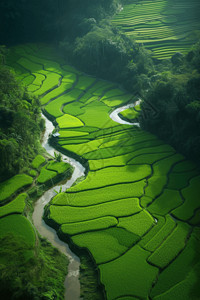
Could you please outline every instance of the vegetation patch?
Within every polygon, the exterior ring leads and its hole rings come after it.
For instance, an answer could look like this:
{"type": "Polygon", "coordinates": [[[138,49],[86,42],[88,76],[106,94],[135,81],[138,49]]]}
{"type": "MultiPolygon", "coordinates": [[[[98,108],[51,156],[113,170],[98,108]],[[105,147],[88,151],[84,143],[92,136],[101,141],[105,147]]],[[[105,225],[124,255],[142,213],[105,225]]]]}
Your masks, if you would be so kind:
{"type": "Polygon", "coordinates": [[[1,190],[0,197],[0,201],[2,202],[12,196],[21,189],[26,187],[32,184],[33,180],[33,178],[25,174],[18,174],[20,175],[15,175],[15,176],[5,181],[0,183],[0,192],[1,190]]]}
{"type": "Polygon", "coordinates": [[[37,155],[32,162],[32,167],[35,169],[37,169],[46,161],[44,157],[40,155],[37,155]]]}
{"type": "Polygon", "coordinates": [[[87,248],[94,258],[96,263],[99,264],[104,263],[117,258],[125,252],[126,252],[128,248],[134,244],[139,238],[138,236],[125,230],[121,228],[111,228],[107,229],[95,232],[95,231],[74,236],[72,239],[73,242],[80,247],[87,248]],[[101,244],[104,244],[104,247],[102,248],[101,244]]]}
{"type": "Polygon", "coordinates": [[[28,194],[24,193],[18,196],[12,201],[9,203],[5,205],[0,208],[0,217],[2,217],[10,214],[17,213],[23,213],[26,203],[27,195],[28,194]]]}
{"type": "Polygon", "coordinates": [[[115,299],[121,297],[125,294],[136,296],[142,298],[148,297],[147,296],[150,288],[158,273],[158,269],[155,267],[149,265],[146,260],[149,254],[150,253],[142,249],[138,246],[135,246],[126,253],[121,257],[111,262],[99,266],[100,271],[101,281],[105,285],[106,292],[108,299],[115,299]],[[137,281],[133,280],[133,278],[137,278],[137,281]]]}

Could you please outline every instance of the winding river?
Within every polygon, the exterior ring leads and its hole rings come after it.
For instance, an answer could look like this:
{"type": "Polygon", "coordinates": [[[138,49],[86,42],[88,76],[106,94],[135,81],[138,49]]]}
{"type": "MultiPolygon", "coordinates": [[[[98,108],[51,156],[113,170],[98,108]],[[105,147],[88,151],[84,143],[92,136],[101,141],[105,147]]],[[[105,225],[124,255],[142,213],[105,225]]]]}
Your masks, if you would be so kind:
{"type": "MultiPolygon", "coordinates": [[[[34,210],[32,217],[34,225],[41,236],[47,239],[51,244],[62,252],[69,259],[68,273],[65,280],[65,300],[76,300],[80,299],[80,290],[79,273],[80,261],[78,257],[71,251],[66,243],[61,241],[58,237],[55,230],[47,225],[44,221],[42,217],[44,212],[44,207],[56,194],[55,190],[59,191],[62,185],[62,191],[66,191],[66,189],[70,188],[78,178],[84,175],[85,169],[79,162],[74,159],[64,155],[62,155],[63,161],[67,162],[73,166],[74,170],[71,179],[65,183],[61,183],[53,187],[44,193],[44,195],[38,199],[35,205],[34,210]]],[[[43,114],[46,124],[46,129],[42,141],[42,145],[51,156],[54,156],[54,152],[58,153],[53,147],[48,144],[48,140],[49,134],[53,132],[54,127],[51,121],[49,121],[43,114]]],[[[119,108],[115,109],[110,115],[111,119],[120,124],[123,124],[139,126],[139,123],[133,123],[127,122],[121,119],[118,114],[124,110],[131,107],[138,105],[138,101],[133,104],[129,104],[119,108]]]]}

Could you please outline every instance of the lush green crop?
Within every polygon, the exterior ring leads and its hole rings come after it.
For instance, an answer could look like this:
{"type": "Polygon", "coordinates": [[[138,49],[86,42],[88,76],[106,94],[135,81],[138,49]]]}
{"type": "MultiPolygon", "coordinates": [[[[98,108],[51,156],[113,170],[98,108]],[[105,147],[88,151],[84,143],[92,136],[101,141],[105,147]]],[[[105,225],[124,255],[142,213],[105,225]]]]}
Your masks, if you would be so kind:
{"type": "Polygon", "coordinates": [[[119,167],[117,168],[113,167],[102,169],[98,171],[89,173],[86,179],[78,185],[71,188],[70,191],[78,191],[83,190],[94,189],[106,186],[128,182],[135,182],[143,179],[147,177],[151,174],[151,168],[147,165],[138,165],[136,166],[131,166],[119,167]],[[112,176],[109,175],[112,174],[112,176]]]}
{"type": "Polygon", "coordinates": [[[89,134],[88,132],[75,131],[67,130],[61,130],[59,131],[60,137],[61,138],[67,138],[76,137],[85,136],[89,134]]]}
{"type": "Polygon", "coordinates": [[[166,223],[164,225],[153,237],[145,246],[145,249],[151,251],[155,251],[157,247],[159,247],[162,242],[166,239],[169,234],[171,234],[174,229],[176,225],[175,221],[168,215],[166,217],[166,223]]]}
{"type": "Polygon", "coordinates": [[[171,289],[172,287],[186,279],[189,273],[195,264],[199,262],[200,256],[199,252],[196,252],[195,249],[199,249],[200,245],[200,240],[196,239],[194,235],[192,235],[187,244],[185,248],[175,260],[161,273],[156,284],[153,289],[151,295],[153,298],[158,295],[162,294],[167,291],[171,289]]]}
{"type": "Polygon", "coordinates": [[[40,183],[45,183],[50,180],[54,178],[57,174],[56,172],[48,170],[44,167],[41,170],[41,171],[37,179],[37,182],[40,183]]]}
{"type": "Polygon", "coordinates": [[[162,228],[165,224],[165,218],[161,216],[156,216],[157,222],[147,234],[143,237],[142,236],[142,240],[139,242],[139,246],[140,244],[143,248],[147,243],[149,243],[154,236],[158,233],[159,233],[162,228]]]}
{"type": "Polygon", "coordinates": [[[25,205],[25,201],[27,197],[27,195],[28,194],[24,193],[18,196],[12,201],[6,205],[0,207],[0,217],[10,214],[17,213],[22,213],[24,211],[25,205]]]}
{"type": "Polygon", "coordinates": [[[85,109],[83,107],[81,102],[74,102],[69,104],[68,104],[63,107],[63,112],[66,113],[70,114],[71,115],[78,116],[84,113],[85,111],[85,109]]]}
{"type": "Polygon", "coordinates": [[[59,174],[61,174],[67,171],[70,167],[71,166],[67,163],[62,162],[50,161],[48,165],[46,167],[47,170],[55,171],[59,174]]]}
{"type": "Polygon", "coordinates": [[[121,228],[111,228],[107,229],[95,232],[95,231],[78,235],[72,237],[73,242],[80,247],[88,249],[94,258],[97,264],[104,263],[117,258],[126,252],[129,247],[136,243],[139,238],[138,236],[125,230],[121,228]],[[102,244],[105,246],[102,248],[102,244]]]}
{"type": "Polygon", "coordinates": [[[15,236],[21,237],[27,244],[33,247],[35,244],[35,233],[31,224],[24,216],[18,215],[11,215],[0,219],[0,236],[3,237],[9,234],[13,234],[15,236]]]}
{"type": "MultiPolygon", "coordinates": [[[[55,52],[43,45],[33,48],[29,45],[24,47],[16,47],[15,55],[10,60],[10,65],[18,68],[18,76],[23,84],[29,85],[28,90],[40,96],[40,101],[47,113],[56,118],[59,128],[58,144],[65,150],[73,152],[87,160],[89,164],[89,171],[85,179],[68,190],[55,196],[47,210],[47,217],[58,224],[61,233],[71,236],[74,244],[90,251],[98,266],[101,282],[105,287],[107,300],[119,299],[123,300],[138,299],[190,299],[189,289],[196,279],[194,269],[199,258],[196,251],[199,247],[198,230],[194,227],[192,237],[188,240],[191,227],[174,219],[169,213],[191,224],[199,224],[199,177],[194,165],[187,161],[170,146],[165,144],[153,135],[136,127],[125,125],[120,125],[112,120],[109,115],[113,107],[133,101],[132,96],[111,83],[87,76],[69,66],[63,66],[64,62],[56,59],[55,52]],[[21,62],[21,67],[15,63],[21,62]],[[161,273],[158,268],[163,268],[161,273]]],[[[179,18],[177,17],[178,11],[183,9],[183,3],[173,3],[171,8],[167,7],[166,0],[143,1],[139,4],[135,1],[126,7],[115,17],[116,23],[121,24],[121,29],[153,50],[155,56],[162,58],[171,56],[174,52],[187,48],[191,41],[186,42],[177,25],[176,33],[172,28],[179,18]],[[175,44],[170,38],[176,39],[175,44]]],[[[43,167],[37,181],[43,183],[68,170],[68,164],[51,161],[43,167]]],[[[19,197],[0,209],[2,215],[22,212],[25,204],[24,199],[19,197]]],[[[131,120],[137,117],[140,107],[138,106],[124,111],[122,115],[131,120]]],[[[37,169],[46,161],[43,157],[37,155],[31,167],[37,169]]],[[[191,7],[191,3],[184,3],[185,7],[191,7]]]]}
{"type": "Polygon", "coordinates": [[[168,187],[170,189],[182,189],[188,186],[189,184],[190,179],[191,179],[199,174],[197,170],[192,170],[192,171],[177,173],[172,172],[169,176],[169,180],[167,188],[168,187]]]}
{"type": "Polygon", "coordinates": [[[73,116],[66,114],[56,119],[57,122],[60,128],[75,127],[80,127],[84,125],[83,122],[79,119],[73,116]]]}
{"type": "Polygon", "coordinates": [[[164,189],[163,193],[158,198],[157,197],[149,207],[148,205],[148,211],[150,211],[152,213],[158,214],[165,215],[171,211],[173,209],[179,206],[183,203],[183,201],[179,192],[179,191],[174,190],[164,189]]]}
{"type": "Polygon", "coordinates": [[[6,200],[7,199],[17,192],[19,190],[24,187],[26,187],[32,184],[33,180],[33,178],[27,175],[23,174],[19,174],[5,181],[0,183],[0,201],[6,200]]]}
{"type": "Polygon", "coordinates": [[[52,205],[49,209],[50,213],[49,217],[55,220],[59,224],[78,222],[108,216],[120,217],[130,215],[138,212],[138,204],[137,200],[128,198],[130,199],[117,200],[105,203],[86,207],[82,207],[62,206],[58,206],[52,205]]]}
{"type": "Polygon", "coordinates": [[[184,199],[184,204],[172,211],[173,215],[185,221],[186,220],[190,219],[193,215],[195,210],[196,209],[200,207],[199,197],[200,193],[200,176],[197,176],[190,181],[190,185],[186,188],[182,190],[182,194],[184,199]]]}
{"type": "MultiPolygon", "coordinates": [[[[72,91],[65,94],[59,97],[55,100],[51,102],[47,105],[45,106],[45,110],[51,115],[55,117],[59,117],[63,115],[64,114],[62,110],[63,106],[68,103],[71,102],[75,101],[80,95],[81,93],[81,91],[77,89],[73,89],[72,91]]],[[[70,114],[70,110],[68,113],[70,114]]],[[[44,97],[42,100],[43,101],[44,97]]]]}
{"type": "MultiPolygon", "coordinates": [[[[62,205],[67,205],[67,204],[75,206],[86,206],[103,203],[114,200],[135,197],[139,197],[143,194],[143,190],[146,184],[145,180],[144,180],[134,183],[124,184],[120,184],[118,185],[105,187],[97,190],[82,191],[73,193],[68,192],[66,193],[62,193],[54,197],[52,204],[62,205]]],[[[135,206],[137,202],[137,211],[140,211],[141,209],[139,205],[138,199],[134,199],[134,204],[135,206]]]]}
{"type": "Polygon", "coordinates": [[[176,258],[176,257],[185,246],[187,237],[188,236],[190,227],[187,224],[183,223],[179,223],[178,225],[165,241],[156,250],[148,259],[149,262],[152,263],[157,266],[163,268],[167,266],[172,260],[176,258]]]}
{"type": "Polygon", "coordinates": [[[134,110],[136,109],[133,108],[129,108],[121,112],[121,115],[127,119],[129,120],[127,121],[131,121],[137,118],[138,116],[138,112],[134,110]]]}
{"type": "Polygon", "coordinates": [[[37,155],[32,162],[32,167],[36,169],[37,169],[46,161],[44,157],[41,155],[37,155]]]}
{"type": "Polygon", "coordinates": [[[189,2],[181,1],[183,2],[178,1],[171,3],[170,1],[164,0],[149,1],[147,0],[140,2],[132,0],[132,3],[124,6],[122,11],[114,17],[112,21],[114,25],[118,25],[119,29],[126,33],[128,36],[133,37],[136,42],[143,44],[150,50],[152,51],[154,57],[161,59],[169,58],[177,52],[187,53],[194,42],[194,38],[192,34],[195,30],[199,30],[199,24],[197,15],[194,14],[194,8],[197,12],[199,9],[199,3],[195,0],[189,2]]]}
{"type": "Polygon", "coordinates": [[[174,286],[169,290],[165,293],[154,298],[156,300],[161,300],[176,299],[198,299],[199,295],[199,287],[197,283],[198,281],[199,283],[199,278],[198,274],[200,266],[200,263],[197,263],[194,267],[189,273],[185,279],[181,282],[174,286]],[[192,298],[191,297],[191,292],[192,294],[192,298]]]}
{"type": "Polygon", "coordinates": [[[100,273],[100,278],[102,283],[104,284],[108,300],[109,299],[116,299],[121,297],[126,294],[135,296],[144,299],[146,299],[153,282],[155,280],[158,273],[158,269],[150,265],[146,262],[149,253],[138,246],[135,246],[129,250],[129,251],[119,258],[110,263],[99,265],[100,273]]]}
{"type": "MultiPolygon", "coordinates": [[[[41,72],[45,75],[46,75],[46,78],[42,85],[42,87],[34,93],[38,96],[40,96],[52,89],[57,87],[59,83],[60,78],[61,79],[60,75],[56,74],[57,73],[52,73],[45,71],[41,72]]],[[[47,97],[44,101],[42,97],[41,102],[41,104],[46,104],[49,100],[47,97]]]]}
{"type": "Polygon", "coordinates": [[[110,227],[116,226],[118,223],[117,219],[114,217],[107,216],[109,217],[104,217],[91,220],[87,221],[74,223],[64,224],[61,227],[61,231],[66,234],[72,235],[79,234],[84,232],[98,230],[102,229],[106,229],[110,227]]]}
{"type": "Polygon", "coordinates": [[[93,77],[83,76],[79,76],[78,82],[76,86],[76,88],[80,89],[81,90],[85,90],[91,86],[95,81],[96,79],[93,77]]]}
{"type": "Polygon", "coordinates": [[[142,236],[153,226],[154,222],[154,220],[152,216],[146,211],[143,211],[139,213],[129,217],[119,218],[118,228],[119,227],[125,228],[128,231],[140,236],[142,236]]]}

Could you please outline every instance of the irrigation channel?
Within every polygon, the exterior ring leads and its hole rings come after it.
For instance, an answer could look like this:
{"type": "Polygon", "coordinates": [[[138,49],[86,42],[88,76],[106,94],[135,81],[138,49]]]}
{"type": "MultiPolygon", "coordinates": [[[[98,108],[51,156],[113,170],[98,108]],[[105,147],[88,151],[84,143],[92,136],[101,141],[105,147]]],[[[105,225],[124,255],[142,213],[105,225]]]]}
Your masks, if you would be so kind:
{"type": "MultiPolygon", "coordinates": [[[[80,290],[79,273],[80,261],[78,257],[71,251],[69,247],[66,243],[61,241],[58,237],[55,230],[46,224],[43,219],[44,207],[56,194],[55,190],[59,192],[61,185],[63,193],[67,189],[71,187],[76,180],[80,177],[84,175],[85,169],[79,162],[72,158],[64,155],[62,155],[64,161],[72,165],[74,169],[71,179],[64,183],[59,184],[46,191],[43,196],[38,199],[35,205],[34,210],[32,217],[34,225],[41,236],[47,239],[51,244],[62,252],[69,260],[68,273],[65,280],[65,300],[76,300],[80,299],[80,290]]],[[[43,114],[46,124],[46,129],[42,141],[42,145],[51,156],[54,156],[54,152],[59,153],[53,147],[48,144],[48,140],[49,134],[51,134],[54,128],[53,124],[43,114]]],[[[120,118],[118,114],[124,110],[131,107],[138,105],[139,101],[135,102],[137,103],[127,105],[116,109],[110,114],[111,119],[120,124],[123,124],[139,126],[139,123],[130,123],[125,121],[120,118]]]]}

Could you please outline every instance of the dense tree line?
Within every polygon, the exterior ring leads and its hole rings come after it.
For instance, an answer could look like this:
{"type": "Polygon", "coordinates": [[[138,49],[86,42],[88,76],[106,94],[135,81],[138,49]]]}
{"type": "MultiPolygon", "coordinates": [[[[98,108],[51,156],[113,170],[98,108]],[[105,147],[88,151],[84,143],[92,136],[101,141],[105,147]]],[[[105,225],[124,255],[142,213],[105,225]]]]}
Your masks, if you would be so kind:
{"type": "Polygon", "coordinates": [[[44,128],[44,121],[41,119],[39,103],[38,99],[30,95],[24,88],[20,86],[16,79],[14,74],[5,65],[5,48],[0,48],[0,102],[0,181],[5,179],[17,173],[30,162],[38,151],[40,133],[44,128]]]}
{"type": "Polygon", "coordinates": [[[189,53],[185,57],[178,53],[173,56],[167,67],[162,67],[159,73],[151,78],[150,87],[148,91],[143,93],[144,100],[142,106],[142,113],[140,117],[140,122],[143,128],[147,129],[174,146],[177,150],[196,162],[200,165],[200,159],[199,155],[200,147],[200,69],[200,43],[197,43],[189,53]]]}

